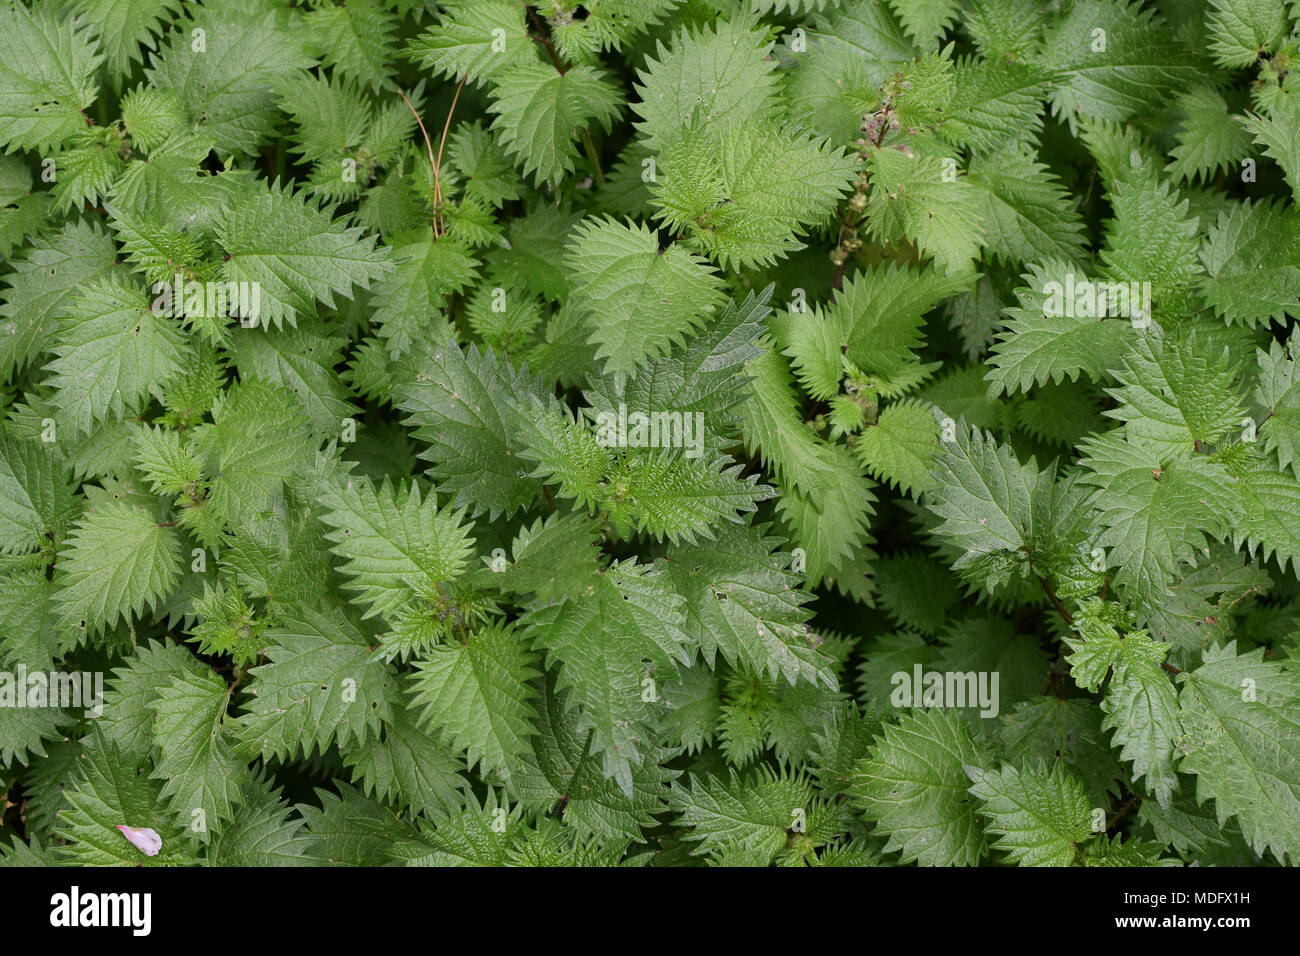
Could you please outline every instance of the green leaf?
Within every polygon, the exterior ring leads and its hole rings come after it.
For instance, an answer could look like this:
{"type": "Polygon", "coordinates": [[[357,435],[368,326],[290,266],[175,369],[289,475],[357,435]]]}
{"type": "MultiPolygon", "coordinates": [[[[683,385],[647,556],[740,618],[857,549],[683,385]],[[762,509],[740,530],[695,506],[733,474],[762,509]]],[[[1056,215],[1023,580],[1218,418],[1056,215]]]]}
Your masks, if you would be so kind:
{"type": "Polygon", "coordinates": [[[241,17],[221,13],[220,9],[189,5],[191,20],[175,30],[145,73],[145,80],[156,89],[174,91],[186,108],[190,121],[225,153],[254,154],[259,142],[276,127],[275,86],[315,64],[305,51],[300,34],[296,36],[274,12],[241,17]],[[203,42],[198,44],[192,30],[203,29],[203,42]]]}
{"type": "MultiPolygon", "coordinates": [[[[875,565],[877,593],[876,601],[900,626],[927,635],[934,635],[943,628],[949,611],[960,599],[960,592],[955,579],[942,564],[918,554],[903,553],[881,558],[875,565]]],[[[895,638],[910,640],[910,635],[899,634],[881,638],[885,642],[895,638]]]]}
{"type": "Polygon", "coordinates": [[[576,228],[566,259],[574,298],[583,315],[606,373],[624,378],[649,361],[659,358],[697,329],[715,309],[722,308],[721,282],[705,261],[675,245],[661,251],[655,234],[649,229],[629,222],[623,226],[611,219],[591,219],[576,228]]]}
{"type": "Polygon", "coordinates": [[[283,615],[279,624],[267,633],[266,663],[249,671],[254,676],[245,712],[233,719],[234,731],[246,751],[268,757],[292,758],[300,752],[308,756],[315,746],[323,752],[330,742],[363,744],[377,738],[381,723],[391,723],[393,708],[399,705],[395,680],[387,665],[373,660],[371,644],[357,626],[337,612],[326,614],[301,606],[283,615]]]}
{"type": "MultiPolygon", "coordinates": [[[[1101,254],[1110,276],[1134,289],[1147,290],[1159,309],[1155,315],[1179,318],[1198,304],[1190,294],[1202,272],[1197,253],[1198,222],[1188,212],[1189,203],[1167,182],[1161,180],[1144,166],[1130,177],[1118,180],[1110,194],[1115,217],[1107,224],[1105,248],[1101,254]]],[[[1130,291],[1129,315],[1137,310],[1130,291]]]]}
{"type": "Polygon", "coordinates": [[[1210,542],[1224,536],[1241,511],[1228,473],[1206,459],[1188,456],[1172,460],[1149,446],[1118,440],[1113,433],[1083,442],[1085,482],[1094,485],[1099,533],[1095,546],[1105,549],[1107,568],[1114,568],[1114,581],[1122,587],[1134,589],[1139,595],[1156,593],[1172,578],[1179,562],[1189,561],[1210,542]]]}
{"type": "Polygon", "coordinates": [[[967,793],[969,783],[964,767],[980,765],[982,759],[965,725],[948,709],[905,713],[899,723],[886,724],[867,758],[860,760],[849,786],[851,799],[888,839],[884,850],[901,853],[899,862],[946,866],[976,865],[987,851],[982,829],[975,815],[976,806],[967,793]]]}
{"type": "Polygon", "coordinates": [[[614,563],[600,575],[583,601],[568,599],[562,603],[528,611],[521,620],[525,635],[537,649],[545,649],[547,666],[559,665],[558,689],[567,692],[567,704],[579,712],[578,730],[592,734],[591,753],[602,755],[605,776],[613,777],[625,793],[633,791],[632,765],[643,763],[649,721],[655,709],[642,690],[652,667],[662,680],[675,674],[677,663],[687,664],[684,600],[676,594],[666,573],[629,562],[614,563]]]}
{"type": "Polygon", "coordinates": [[[995,695],[999,712],[1004,705],[1042,695],[1043,675],[1049,672],[1052,660],[1043,651],[1036,636],[1022,632],[1010,622],[1002,618],[972,614],[950,624],[941,637],[942,649],[938,669],[947,673],[1000,675],[997,694],[989,697],[987,707],[968,692],[966,706],[957,713],[971,719],[992,720],[995,695]]]}
{"type": "Polygon", "coordinates": [[[914,400],[903,400],[889,405],[880,415],[875,424],[863,430],[858,437],[857,455],[874,479],[894,485],[902,492],[915,497],[936,487],[932,473],[933,457],[939,450],[940,425],[930,407],[914,400]]]}
{"type": "Polygon", "coordinates": [[[118,153],[104,144],[104,135],[88,131],[74,136],[75,146],[59,154],[55,160],[55,168],[59,177],[50,192],[56,210],[65,213],[73,209],[102,202],[113,190],[115,182],[123,171],[122,159],[118,153]]]}
{"type": "Polygon", "coordinates": [[[455,134],[447,141],[447,154],[450,168],[444,168],[444,174],[453,173],[463,178],[466,195],[478,195],[497,208],[506,201],[520,198],[523,185],[522,180],[509,161],[505,153],[480,122],[460,124],[455,134]]]}
{"type": "Polygon", "coordinates": [[[345,227],[301,197],[275,185],[264,191],[251,191],[231,205],[221,223],[218,237],[227,254],[223,269],[227,280],[260,289],[261,310],[257,322],[295,325],[298,315],[313,313],[317,300],[333,308],[335,293],[351,297],[353,285],[366,288],[391,270],[384,250],[375,248],[373,237],[363,236],[361,229],[345,227]]]}
{"type": "Polygon", "coordinates": [[[631,107],[643,120],[637,126],[647,148],[661,149],[682,134],[695,117],[719,129],[755,115],[765,115],[775,99],[778,80],[775,63],[768,56],[772,48],[764,29],[740,17],[729,21],[719,21],[708,28],[695,31],[682,30],[672,38],[671,47],[657,40],[654,58],[647,57],[646,66],[637,72],[639,101],[631,107]]]}
{"type": "Polygon", "coordinates": [[[396,47],[395,36],[399,24],[397,18],[376,0],[348,0],[344,5],[333,5],[311,11],[304,16],[303,29],[311,32],[312,42],[322,53],[323,64],[333,68],[337,74],[353,78],[376,89],[387,85],[391,61],[396,47]]]}
{"type": "Polygon", "coordinates": [[[612,524],[624,534],[632,529],[674,542],[695,543],[698,538],[714,538],[722,528],[743,521],[741,514],[755,510],[758,503],[771,496],[771,488],[756,484],[756,476],[741,477],[742,467],[725,456],[709,459],[690,456],[698,449],[689,449],[683,457],[675,451],[661,450],[630,454],[610,465],[600,502],[612,524]]]}
{"type": "Polygon", "coordinates": [[[409,352],[414,341],[428,339],[439,343],[451,341],[450,331],[443,314],[446,307],[446,297],[460,292],[474,280],[478,264],[469,251],[445,237],[437,242],[429,231],[402,234],[392,240],[394,273],[372,290],[373,320],[391,355],[399,356],[409,352]]]}
{"type": "Polygon", "coordinates": [[[476,516],[486,510],[490,516],[509,515],[531,503],[537,495],[536,484],[524,475],[516,411],[523,396],[544,397],[546,393],[528,373],[502,361],[494,352],[472,345],[465,351],[452,342],[444,346],[419,343],[410,358],[401,364],[392,387],[393,404],[409,415],[405,423],[414,426],[413,435],[428,446],[419,455],[431,462],[430,470],[442,493],[452,495],[457,506],[472,507],[476,516]]]}
{"type": "Polygon", "coordinates": [[[1263,147],[1265,153],[1279,165],[1294,196],[1300,196],[1300,123],[1300,96],[1288,95],[1279,102],[1271,114],[1248,113],[1242,121],[1256,144],[1263,147]]]}
{"type": "Polygon", "coordinates": [[[897,374],[902,367],[915,360],[915,353],[924,342],[921,328],[925,314],[942,300],[968,286],[970,274],[947,274],[934,267],[921,268],[892,266],[867,268],[855,273],[838,292],[827,314],[828,321],[839,325],[845,355],[859,370],[885,377],[897,374]]]}
{"type": "Polygon", "coordinates": [[[105,695],[103,715],[98,724],[106,740],[118,745],[124,750],[143,753],[151,750],[154,744],[153,732],[156,715],[153,707],[162,688],[168,686],[172,680],[202,680],[204,667],[184,646],[152,640],[138,646],[122,666],[114,670],[112,683],[105,695]]]}
{"type": "Polygon", "coordinates": [[[1228,840],[1221,834],[1212,802],[1198,807],[1194,800],[1189,796],[1173,801],[1169,807],[1163,808],[1151,801],[1145,801],[1139,808],[1140,819],[1151,826],[1158,840],[1172,846],[1181,853],[1194,852],[1198,854],[1206,852],[1212,846],[1227,846],[1228,840]]]}
{"type": "Polygon", "coordinates": [[[308,837],[302,832],[305,822],[302,818],[291,816],[292,808],[280,800],[280,791],[258,776],[245,784],[233,819],[214,835],[207,849],[207,859],[217,865],[236,867],[267,866],[302,866],[308,864],[307,851],[311,844],[308,837]]]}
{"type": "Polygon", "coordinates": [[[532,593],[544,603],[570,596],[578,596],[595,577],[601,555],[596,546],[597,527],[595,522],[580,515],[555,513],[545,519],[540,518],[530,527],[525,525],[514,540],[511,552],[513,560],[501,566],[494,555],[489,565],[500,577],[500,587],[504,592],[512,594],[532,593]]]}
{"type": "Polygon", "coordinates": [[[1045,259],[1079,260],[1084,244],[1084,224],[1065,191],[1044,165],[1025,152],[1005,150],[972,160],[968,173],[968,181],[975,188],[980,215],[987,233],[985,241],[991,255],[1011,263],[1039,262],[1045,259]]]}
{"type": "Polygon", "coordinates": [[[326,511],[320,518],[331,530],[326,533],[335,554],[347,560],[342,569],[354,578],[351,586],[370,607],[367,616],[382,614],[391,615],[407,602],[436,595],[438,586],[456,577],[464,569],[473,542],[459,512],[439,511],[435,495],[422,498],[418,484],[394,488],[386,482],[377,488],[366,478],[338,482],[319,498],[326,511]]]}
{"type": "Polygon", "coordinates": [[[1199,557],[1195,568],[1189,569],[1165,591],[1156,593],[1138,607],[1139,621],[1158,640],[1171,645],[1171,655],[1176,663],[1183,659],[1191,659],[1207,646],[1227,639],[1237,627],[1237,615],[1243,602],[1266,591],[1273,583],[1268,574],[1226,542],[1199,557]]]}
{"type": "Polygon", "coordinates": [[[922,47],[931,46],[944,35],[951,26],[960,6],[957,0],[890,0],[890,5],[909,35],[922,47]]]}
{"type": "MultiPolygon", "coordinates": [[[[658,24],[676,5],[679,0],[592,0],[591,4],[584,4],[585,19],[572,18],[566,21],[559,18],[552,22],[552,34],[561,53],[566,57],[579,59],[603,49],[621,49],[650,27],[658,24]]],[[[806,0],[811,4],[821,6],[825,0],[806,0]]]]}
{"type": "Polygon", "coordinates": [[[1229,172],[1248,155],[1251,143],[1250,135],[1229,111],[1228,105],[1221,95],[1211,87],[1199,86],[1179,96],[1178,103],[1185,117],[1177,136],[1177,144],[1169,151],[1173,159],[1168,170],[1183,181],[1198,177],[1208,182],[1218,172],[1229,172]]]}
{"type": "MultiPolygon", "coordinates": [[[[731,772],[726,780],[709,775],[686,786],[674,785],[671,798],[672,806],[681,813],[680,824],[691,828],[686,838],[699,843],[693,852],[738,858],[742,865],[767,865],[787,851],[790,830],[803,818],[805,828],[811,823],[820,823],[816,798],[808,780],[801,775],[762,768],[743,777],[731,772]]],[[[802,831],[809,836],[820,835],[810,828],[802,831]]],[[[832,832],[820,842],[828,842],[832,832]]]]}
{"type": "Polygon", "coordinates": [[[385,725],[382,739],[347,749],[343,756],[344,762],[352,767],[355,780],[363,781],[367,795],[413,809],[417,813],[426,813],[440,809],[452,811],[462,808],[467,781],[461,774],[465,766],[459,758],[449,752],[440,736],[428,733],[419,727],[412,711],[399,707],[394,709],[393,720],[385,725]]]}
{"type": "Polygon", "coordinates": [[[213,421],[194,430],[195,450],[212,480],[210,505],[221,519],[237,523],[247,522],[268,513],[288,478],[311,467],[317,442],[313,439],[305,412],[289,392],[252,377],[221,394],[212,411],[213,421]]]}
{"type": "Polygon", "coordinates": [[[1102,835],[1096,843],[1085,848],[1086,856],[1083,862],[1086,866],[1120,867],[1129,868],[1136,867],[1175,866],[1179,865],[1178,860],[1161,858],[1162,849],[1161,845],[1129,839],[1126,843],[1120,835],[1110,838],[1102,835]]]}
{"type": "Polygon", "coordinates": [[[1129,318],[1098,316],[1096,305],[1097,285],[1063,259],[1034,264],[1020,279],[1026,284],[1016,290],[1017,305],[1007,309],[1005,325],[992,349],[987,379],[992,393],[1027,391],[1037,383],[1076,381],[1081,372],[1099,380],[1119,359],[1133,327],[1129,318]]]}
{"type": "Polygon", "coordinates": [[[220,829],[222,821],[233,819],[241,789],[249,778],[249,768],[243,759],[236,754],[224,728],[230,687],[209,668],[177,675],[157,688],[157,697],[148,705],[155,713],[153,733],[161,751],[154,775],[165,781],[162,795],[180,818],[202,826],[195,832],[206,834],[209,828],[220,829]]]}
{"type": "Polygon", "coordinates": [[[1039,61],[1059,71],[1059,78],[1050,96],[1054,115],[1064,115],[1073,127],[1081,116],[1121,122],[1138,113],[1158,106],[1168,93],[1188,87],[1198,72],[1189,51],[1171,36],[1167,26],[1152,12],[1129,0],[1100,0],[1094,3],[1076,5],[1048,28],[1039,61]]]}
{"type": "MultiPolygon", "coordinates": [[[[1124,775],[1121,765],[1107,744],[1102,727],[1102,716],[1092,700],[1085,698],[1060,698],[1040,695],[1040,699],[1021,702],[1008,714],[1004,714],[996,736],[1005,748],[1007,758],[1022,767],[1059,762],[1084,783],[1092,806],[1105,806],[1118,791],[1118,780],[1124,775]]],[[[1158,807],[1158,803],[1149,802],[1142,807],[1158,807]]]]}
{"type": "Polygon", "coordinates": [[[764,535],[765,528],[730,527],[711,543],[670,548],[662,562],[678,593],[686,599],[686,632],[698,643],[710,665],[719,651],[728,663],[774,679],[782,678],[792,684],[800,681],[834,687],[836,683],[829,658],[817,649],[817,639],[807,625],[808,613],[802,606],[809,597],[799,589],[797,576],[788,570],[786,557],[772,550],[779,540],[764,535]]]}
{"type": "Polygon", "coordinates": [[[817,133],[831,136],[835,142],[849,142],[855,138],[874,89],[918,55],[887,3],[834,6],[803,25],[808,55],[796,55],[788,66],[783,63],[787,80],[785,90],[793,115],[805,119],[817,133]]]}
{"type": "Polygon", "coordinates": [[[352,418],[358,411],[335,371],[345,340],[302,328],[291,329],[240,329],[235,335],[232,351],[235,366],[243,373],[286,388],[297,396],[316,430],[327,435],[337,434],[344,426],[344,419],[352,418]]]}
{"type": "Polygon", "coordinates": [[[335,782],[337,793],[318,788],[315,793],[319,806],[298,804],[297,810],[306,821],[307,856],[316,865],[369,866],[390,866],[403,844],[418,842],[419,833],[415,824],[388,807],[366,798],[359,790],[342,782],[335,782]]]}
{"type": "Polygon", "coordinates": [[[1169,646],[1152,640],[1143,630],[1122,634],[1105,619],[1090,613],[1077,617],[1078,635],[1065,638],[1074,653],[1068,658],[1075,681],[1086,689],[1097,690],[1111,671],[1102,705],[1106,716],[1102,728],[1114,731],[1113,742],[1122,747],[1120,758],[1133,761],[1134,779],[1144,778],[1161,806],[1166,806],[1177,784],[1172,751],[1181,728],[1172,680],[1160,669],[1169,646]]]}
{"type": "Polygon", "coordinates": [[[172,91],[163,91],[140,85],[123,96],[121,104],[123,125],[133,145],[146,153],[150,153],[167,141],[182,133],[186,122],[186,112],[180,98],[172,91]]]}
{"type": "Polygon", "coordinates": [[[52,602],[53,587],[41,570],[14,571],[0,579],[0,634],[0,664],[15,667],[21,663],[29,672],[54,670],[53,663],[57,652],[56,619],[52,602]]]}
{"type": "Polygon", "coordinates": [[[1078,846],[1091,836],[1091,807],[1082,783],[1058,762],[1049,770],[1037,769],[1021,772],[1011,765],[994,772],[973,767],[968,770],[972,785],[969,791],[983,802],[979,813],[988,818],[987,833],[994,838],[994,847],[1007,853],[1009,860],[1021,866],[1069,866],[1078,856],[1078,846]]]}
{"type": "Polygon", "coordinates": [[[1042,40],[1043,29],[1048,19],[1048,10],[1034,0],[974,0],[965,24],[980,52],[987,58],[1006,57],[1012,59],[1023,59],[1036,52],[1042,40]]]}
{"type": "Polygon", "coordinates": [[[112,278],[106,282],[90,286],[72,299],[60,335],[60,343],[53,349],[58,357],[47,367],[53,373],[48,382],[56,388],[55,405],[78,432],[89,432],[95,423],[139,412],[149,395],[162,398],[162,385],[179,372],[185,359],[186,346],[180,329],[172,318],[154,312],[144,291],[112,278]]]}
{"type": "Polygon", "coordinates": [[[58,865],[53,848],[44,848],[36,836],[31,837],[29,845],[15,835],[8,846],[0,844],[0,867],[41,867],[58,865]]]}
{"type": "Polygon", "coordinates": [[[63,623],[93,635],[115,626],[120,619],[142,616],[146,607],[157,609],[176,583],[180,573],[180,542],[174,529],[160,525],[145,509],[120,500],[102,508],[89,511],[76,523],[58,560],[59,575],[55,599],[63,623]]]}
{"type": "Polygon", "coordinates": [[[1237,481],[1234,496],[1225,512],[1235,518],[1232,539],[1238,545],[1244,542],[1252,553],[1259,552],[1261,559],[1275,558],[1280,567],[1300,568],[1300,534],[1290,516],[1300,504],[1300,483],[1293,474],[1276,471],[1266,464],[1256,463],[1234,475],[1237,481]]]}
{"type": "Polygon", "coordinates": [[[43,443],[19,440],[0,430],[0,554],[18,554],[37,550],[62,541],[68,526],[76,514],[77,506],[66,470],[52,449],[43,443]]]}
{"type": "Polygon", "coordinates": [[[598,69],[578,65],[561,74],[542,62],[514,67],[500,76],[491,94],[490,112],[496,115],[492,126],[507,154],[522,164],[525,175],[533,175],[539,183],[557,184],[565,174],[573,173],[578,147],[574,140],[579,131],[599,125],[608,132],[621,107],[623,98],[619,89],[598,69]]]}
{"type": "Polygon", "coordinates": [[[1234,815],[1256,854],[1269,850],[1283,864],[1300,852],[1300,756],[1284,743],[1295,739],[1300,723],[1300,684],[1294,672],[1265,659],[1261,648],[1238,655],[1235,641],[1206,650],[1201,667],[1179,676],[1182,685],[1178,701],[1185,734],[1179,740],[1180,770],[1197,774],[1197,801],[1213,798],[1220,828],[1234,815]]]}
{"type": "Polygon", "coordinates": [[[0,156],[0,255],[8,259],[16,248],[30,237],[34,236],[47,220],[51,205],[51,198],[48,194],[32,190],[33,180],[26,163],[17,156],[0,156]]]}
{"type": "Polygon", "coordinates": [[[537,63],[538,55],[528,34],[525,8],[511,0],[453,0],[440,4],[442,11],[439,23],[410,42],[409,55],[414,59],[418,58],[423,68],[452,79],[467,76],[480,86],[487,80],[495,81],[511,67],[537,63]]]}
{"type": "Polygon", "coordinates": [[[1036,507],[1050,480],[1050,473],[1039,471],[1033,459],[1026,463],[1021,463],[1009,449],[977,429],[959,428],[954,431],[954,441],[943,443],[936,470],[937,486],[929,495],[926,505],[943,522],[935,529],[937,534],[965,553],[958,566],[982,556],[1007,556],[1007,560],[1021,562],[1032,558],[1041,518],[1036,507]]]}
{"type": "Polygon", "coordinates": [[[560,806],[565,826],[573,829],[580,838],[642,840],[644,830],[656,826],[655,814],[665,810],[667,785],[677,772],[662,766],[673,754],[662,748],[633,771],[633,789],[630,796],[602,774],[602,760],[585,748],[588,733],[579,729],[577,717],[565,708],[565,703],[550,685],[544,687],[538,705],[539,723],[530,754],[522,761],[523,766],[511,774],[511,784],[527,807],[544,813],[560,806]]]}
{"type": "Polygon", "coordinates": [[[602,411],[618,415],[618,405],[625,405],[627,413],[638,412],[650,416],[657,412],[676,412],[683,416],[704,413],[707,448],[715,438],[720,448],[730,444],[740,420],[742,406],[749,393],[745,363],[761,354],[757,342],[763,331],[762,319],[772,311],[766,306],[771,294],[770,288],[760,293],[750,292],[739,305],[732,299],[686,346],[648,364],[619,390],[616,382],[606,379],[597,381],[584,393],[597,420],[602,411]]]}
{"type": "Polygon", "coordinates": [[[183,7],[179,0],[80,0],[75,5],[84,21],[91,24],[104,53],[104,67],[113,79],[115,85],[120,83],[143,58],[142,46],[150,50],[156,49],[157,38],[170,20],[183,7]]]}
{"type": "Polygon", "coordinates": [[[938,156],[908,152],[886,147],[875,149],[867,162],[872,184],[866,209],[870,234],[876,239],[889,242],[910,241],[924,254],[932,256],[937,266],[948,273],[965,271],[983,243],[978,231],[980,211],[976,192],[965,178],[945,175],[945,164],[938,156]]]}
{"type": "MultiPolygon", "coordinates": [[[[13,674],[5,673],[3,700],[7,701],[0,709],[0,761],[8,767],[18,764],[25,765],[32,759],[47,756],[44,742],[54,740],[60,736],[58,727],[67,717],[59,710],[46,707],[14,706],[18,694],[30,694],[31,687],[20,684],[13,674]]],[[[28,695],[24,701],[32,701],[28,695]]]]}
{"type": "Polygon", "coordinates": [[[1252,328],[1262,322],[1284,322],[1287,315],[1295,313],[1300,302],[1300,219],[1280,205],[1266,200],[1253,204],[1247,201],[1220,212],[1200,252],[1206,275],[1200,280],[1201,293],[1217,313],[1229,322],[1245,324],[1252,328]]]}
{"type": "Polygon", "coordinates": [[[1276,49],[1291,30],[1291,23],[1284,0],[1211,0],[1212,8],[1208,14],[1206,25],[1211,40],[1210,49],[1216,63],[1226,68],[1239,68],[1251,66],[1263,55],[1276,49]]]}
{"type": "Polygon", "coordinates": [[[1125,354],[1120,367],[1111,371],[1121,385],[1106,390],[1120,405],[1106,414],[1125,422],[1125,437],[1158,454],[1171,455],[1195,451],[1204,445],[1213,445],[1240,432],[1245,411],[1236,385],[1237,371],[1226,351],[1215,348],[1216,342],[1193,334],[1167,337],[1153,329],[1136,340],[1135,347],[1125,354]]]}
{"type": "Polygon", "coordinates": [[[948,106],[947,114],[937,131],[943,139],[956,145],[970,146],[975,153],[982,154],[999,151],[1008,144],[1019,143],[1034,137],[1041,124],[1040,115],[1053,73],[1041,66],[1006,60],[964,60],[956,64],[953,96],[948,106]]]}
{"type": "Polygon", "coordinates": [[[1268,352],[1257,350],[1260,373],[1255,399],[1267,410],[1268,417],[1258,429],[1267,451],[1277,453],[1279,464],[1298,476],[1297,464],[1300,460],[1300,376],[1296,362],[1296,347],[1300,342],[1293,335],[1284,346],[1276,342],[1270,343],[1268,352]]]}
{"type": "Polygon", "coordinates": [[[537,695],[528,682],[541,674],[534,654],[511,627],[494,626],[473,630],[464,641],[434,647],[416,663],[417,672],[410,684],[411,702],[420,708],[421,723],[447,735],[458,749],[467,751],[469,765],[479,764],[486,773],[495,771],[508,778],[513,759],[529,750],[529,738],[536,732],[532,699],[537,695]]]}
{"type": "Polygon", "coordinates": [[[4,278],[10,287],[6,290],[0,312],[5,321],[0,328],[0,375],[9,380],[50,346],[49,338],[59,327],[59,319],[66,314],[72,301],[81,290],[105,278],[115,265],[116,252],[112,239],[100,226],[74,221],[65,224],[54,239],[36,239],[23,257],[13,261],[14,270],[4,278]]]}
{"type": "Polygon", "coordinates": [[[33,12],[18,3],[0,11],[0,141],[8,154],[17,149],[38,150],[53,147],[86,125],[81,112],[96,100],[95,70],[104,59],[91,35],[92,31],[72,17],[59,21],[52,10],[42,7],[33,12]]]}
{"type": "Polygon", "coordinates": [[[191,862],[185,832],[172,821],[163,801],[160,783],[150,777],[147,766],[136,753],[121,751],[96,731],[85,741],[76,776],[65,795],[68,805],[60,814],[57,835],[68,842],[62,852],[69,861],[81,866],[159,866],[182,865],[191,862]],[[119,830],[121,826],[153,829],[161,839],[161,847],[156,855],[148,856],[134,846],[119,830]]]}
{"type": "Polygon", "coordinates": [[[797,237],[828,218],[841,196],[850,190],[857,163],[841,149],[834,148],[827,142],[777,126],[751,122],[718,128],[711,125],[696,126],[660,153],[650,196],[658,218],[675,231],[687,235],[691,245],[716,259],[724,268],[741,268],[772,264],[777,258],[804,247],[797,237]]]}
{"type": "Polygon", "coordinates": [[[859,551],[867,539],[867,524],[875,498],[850,453],[842,446],[824,443],[802,421],[788,366],[777,352],[767,349],[746,366],[754,380],[752,396],[746,405],[744,435],[747,448],[759,451],[762,461],[774,471],[783,493],[777,507],[796,530],[796,543],[805,549],[809,580],[814,583],[834,573],[836,567],[859,551]]]}
{"type": "Polygon", "coordinates": [[[560,497],[577,499],[578,503],[586,505],[594,512],[604,500],[607,487],[604,480],[611,463],[612,452],[600,444],[595,430],[587,427],[578,416],[556,401],[544,402],[532,396],[525,411],[522,431],[523,453],[526,459],[536,463],[532,475],[558,485],[560,497]]]}

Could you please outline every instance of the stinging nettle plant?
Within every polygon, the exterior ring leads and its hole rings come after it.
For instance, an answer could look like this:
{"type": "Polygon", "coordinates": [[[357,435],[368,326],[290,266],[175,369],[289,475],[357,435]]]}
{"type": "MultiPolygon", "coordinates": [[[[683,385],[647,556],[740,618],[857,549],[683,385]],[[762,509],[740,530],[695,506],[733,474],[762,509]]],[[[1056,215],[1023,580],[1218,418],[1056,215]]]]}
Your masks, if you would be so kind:
{"type": "Polygon", "coordinates": [[[447,0],[36,0],[0,4],[0,776],[6,865],[1293,865],[1300,854],[1300,414],[1300,140],[1300,9],[1285,0],[447,0]]]}

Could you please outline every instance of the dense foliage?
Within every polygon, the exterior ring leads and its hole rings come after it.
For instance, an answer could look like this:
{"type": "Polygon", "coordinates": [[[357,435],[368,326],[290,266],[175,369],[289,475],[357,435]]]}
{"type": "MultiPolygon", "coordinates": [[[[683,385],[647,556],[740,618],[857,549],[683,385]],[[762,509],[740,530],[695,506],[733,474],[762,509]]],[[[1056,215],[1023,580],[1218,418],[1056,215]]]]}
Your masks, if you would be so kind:
{"type": "Polygon", "coordinates": [[[1300,854],[1300,224],[1299,4],[1282,0],[358,0],[33,0],[0,6],[0,788],[8,794],[0,861],[15,864],[1108,865],[1290,863],[1300,854]],[[32,674],[104,675],[103,701],[69,703],[32,674]]]}

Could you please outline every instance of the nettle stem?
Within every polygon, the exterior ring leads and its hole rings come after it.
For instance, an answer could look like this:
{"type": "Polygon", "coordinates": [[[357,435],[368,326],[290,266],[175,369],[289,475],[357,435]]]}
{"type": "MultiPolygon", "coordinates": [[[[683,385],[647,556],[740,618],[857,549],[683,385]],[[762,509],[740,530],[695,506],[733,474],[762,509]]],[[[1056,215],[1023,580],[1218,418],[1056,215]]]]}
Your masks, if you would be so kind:
{"type": "MultiPolygon", "coordinates": [[[[848,201],[848,213],[838,210],[842,224],[835,249],[830,255],[835,267],[831,288],[837,291],[842,288],[845,270],[849,257],[861,247],[861,240],[858,233],[866,207],[871,178],[864,167],[856,180],[854,194],[848,201]]],[[[871,114],[864,114],[860,130],[866,135],[857,139],[856,143],[859,159],[865,163],[874,149],[879,149],[888,131],[899,127],[890,99],[886,99],[879,110],[871,114]]]]}
{"type": "Polygon", "coordinates": [[[528,17],[538,35],[534,40],[543,44],[547,50],[551,60],[562,76],[567,72],[568,66],[561,61],[545,27],[531,4],[524,2],[525,9],[528,17]]]}
{"type": "Polygon", "coordinates": [[[1065,607],[1048,582],[1045,578],[1039,575],[1038,579],[1046,594],[1056,610],[1067,625],[1073,626],[1074,621],[1073,617],[1065,607]]]}
{"type": "MultiPolygon", "coordinates": [[[[549,32],[531,4],[524,2],[524,6],[531,24],[538,35],[532,38],[544,46],[552,63],[562,77],[567,73],[572,64],[561,59],[550,37],[549,32]]],[[[606,186],[606,181],[598,154],[588,126],[581,128],[581,138],[585,154],[592,165],[594,183],[598,188],[606,186]]]]}
{"type": "MultiPolygon", "coordinates": [[[[1051,603],[1066,624],[1073,628],[1074,624],[1074,619],[1045,578],[1040,575],[1036,575],[1051,603]]],[[[1048,683],[1043,693],[1047,693],[1052,687],[1060,666],[1064,664],[1064,654],[1054,663],[1049,673],[1048,683]]],[[[1163,660],[1160,664],[1161,669],[1173,676],[1183,673],[1181,669],[1163,660]]]]}
{"type": "Polygon", "coordinates": [[[606,182],[596,149],[588,128],[584,126],[581,131],[581,135],[585,153],[592,164],[594,172],[594,180],[597,187],[604,187],[606,182]]]}

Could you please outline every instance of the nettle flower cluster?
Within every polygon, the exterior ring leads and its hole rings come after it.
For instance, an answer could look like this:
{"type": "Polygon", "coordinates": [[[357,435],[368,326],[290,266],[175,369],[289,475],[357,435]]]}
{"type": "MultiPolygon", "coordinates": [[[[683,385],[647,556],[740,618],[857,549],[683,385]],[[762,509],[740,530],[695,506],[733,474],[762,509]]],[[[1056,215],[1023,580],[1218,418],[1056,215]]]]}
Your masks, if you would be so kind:
{"type": "Polygon", "coordinates": [[[19,0],[0,8],[0,673],[87,675],[95,704],[0,693],[3,864],[1142,865],[1294,862],[1300,850],[1300,377],[1293,324],[1300,301],[1300,100],[1296,9],[1284,0],[543,0],[19,0]]]}

